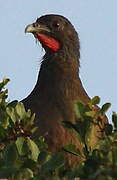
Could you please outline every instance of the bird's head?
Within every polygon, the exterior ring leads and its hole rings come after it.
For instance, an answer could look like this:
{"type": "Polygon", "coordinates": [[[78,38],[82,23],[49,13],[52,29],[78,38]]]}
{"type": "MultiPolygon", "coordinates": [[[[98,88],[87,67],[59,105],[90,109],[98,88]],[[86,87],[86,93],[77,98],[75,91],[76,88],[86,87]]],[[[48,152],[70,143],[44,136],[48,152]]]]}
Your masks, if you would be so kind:
{"type": "Polygon", "coordinates": [[[25,32],[28,33],[32,33],[35,37],[35,38],[39,40],[46,52],[47,51],[56,52],[60,52],[63,50],[75,54],[79,57],[80,56],[79,49],[80,47],[79,42],[78,35],[70,21],[64,17],[59,15],[49,14],[51,15],[46,15],[42,16],[36,20],[37,21],[33,23],[28,25],[25,29],[25,32]]]}

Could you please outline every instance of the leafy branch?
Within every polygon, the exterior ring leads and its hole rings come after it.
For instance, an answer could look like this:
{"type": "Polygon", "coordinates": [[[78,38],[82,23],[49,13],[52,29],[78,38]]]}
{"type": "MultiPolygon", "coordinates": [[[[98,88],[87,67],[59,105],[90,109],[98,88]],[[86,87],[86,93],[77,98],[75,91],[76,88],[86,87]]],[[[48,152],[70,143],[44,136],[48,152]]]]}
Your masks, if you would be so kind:
{"type": "Polygon", "coordinates": [[[8,91],[3,87],[8,83],[9,79],[4,79],[0,83],[0,178],[6,178],[10,180],[76,180],[116,180],[117,174],[117,114],[113,111],[112,118],[113,125],[109,124],[106,124],[105,128],[101,128],[102,119],[110,106],[110,103],[105,103],[99,110],[97,106],[100,102],[100,98],[96,96],[86,105],[81,102],[76,102],[75,106],[76,118],[76,122],[72,123],[68,121],[64,121],[63,125],[75,134],[82,146],[82,151],[76,148],[74,144],[66,144],[61,150],[61,152],[54,153],[48,152],[48,146],[45,141],[44,137],[35,137],[35,133],[38,128],[34,126],[34,120],[35,116],[30,110],[26,111],[23,104],[17,101],[7,102],[8,91]],[[65,165],[64,158],[62,152],[66,153],[70,153],[74,156],[82,156],[82,161],[75,166],[75,167],[71,169],[67,169],[65,165]],[[92,130],[95,125],[99,127],[104,134],[104,137],[100,138],[98,144],[92,147],[91,144],[92,134],[93,134],[92,130]]]}

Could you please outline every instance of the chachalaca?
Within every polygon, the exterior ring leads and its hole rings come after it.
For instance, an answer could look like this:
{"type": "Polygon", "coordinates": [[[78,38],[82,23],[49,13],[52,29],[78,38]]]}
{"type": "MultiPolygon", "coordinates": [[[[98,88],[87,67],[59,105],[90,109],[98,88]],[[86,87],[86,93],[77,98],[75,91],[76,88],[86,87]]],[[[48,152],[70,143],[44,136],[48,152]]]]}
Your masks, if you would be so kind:
{"type": "MultiPolygon", "coordinates": [[[[39,18],[33,23],[27,26],[25,30],[26,33],[32,33],[36,39],[40,42],[42,46],[45,50],[45,54],[43,58],[37,82],[33,90],[28,97],[27,97],[22,101],[26,109],[31,109],[36,115],[35,122],[38,126],[38,135],[44,136],[48,145],[49,150],[52,152],[56,152],[60,150],[63,145],[71,143],[75,144],[77,148],[81,148],[78,140],[73,133],[62,125],[62,121],[66,120],[71,122],[75,122],[74,102],[79,100],[86,104],[90,99],[83,87],[79,76],[79,72],[80,62],[79,63],[80,55],[80,46],[79,39],[78,35],[73,26],[68,19],[62,16],[58,15],[51,14],[49,15],[45,15],[39,18]]],[[[102,133],[98,126],[95,125],[94,129],[94,133],[92,136],[92,146],[97,143],[98,137],[102,136],[102,133]]],[[[68,153],[65,153],[66,162],[68,165],[72,165],[79,160],[79,157],[73,155],[68,153]]],[[[103,127],[107,121],[104,117],[102,120],[103,127]]]]}

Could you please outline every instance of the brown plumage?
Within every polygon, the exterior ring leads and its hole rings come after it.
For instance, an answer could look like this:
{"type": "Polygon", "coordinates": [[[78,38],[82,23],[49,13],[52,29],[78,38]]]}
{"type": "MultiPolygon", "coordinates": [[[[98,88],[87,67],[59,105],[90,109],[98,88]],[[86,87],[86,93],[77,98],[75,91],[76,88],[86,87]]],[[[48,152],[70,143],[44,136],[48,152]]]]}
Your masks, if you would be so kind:
{"type": "MultiPolygon", "coordinates": [[[[46,15],[37,19],[36,22],[26,27],[25,32],[30,32],[40,41],[42,45],[45,50],[45,54],[42,63],[37,82],[33,90],[29,96],[22,101],[27,109],[30,109],[36,114],[35,123],[39,126],[38,135],[43,135],[46,139],[50,151],[54,152],[59,151],[62,146],[66,144],[71,143],[75,144],[79,148],[81,148],[77,138],[67,129],[62,126],[62,121],[67,120],[75,123],[74,102],[80,100],[86,104],[90,99],[83,87],[81,81],[79,77],[79,70],[80,62],[79,64],[80,54],[80,45],[78,35],[73,26],[65,17],[57,15],[46,15]]],[[[97,136],[102,135],[100,131],[98,126],[94,126],[94,133],[92,136],[92,145],[97,143],[97,136]]],[[[74,161],[79,160],[79,157],[65,153],[66,161],[70,166],[74,161]]],[[[105,125],[106,120],[103,118],[103,122],[105,125]]]]}

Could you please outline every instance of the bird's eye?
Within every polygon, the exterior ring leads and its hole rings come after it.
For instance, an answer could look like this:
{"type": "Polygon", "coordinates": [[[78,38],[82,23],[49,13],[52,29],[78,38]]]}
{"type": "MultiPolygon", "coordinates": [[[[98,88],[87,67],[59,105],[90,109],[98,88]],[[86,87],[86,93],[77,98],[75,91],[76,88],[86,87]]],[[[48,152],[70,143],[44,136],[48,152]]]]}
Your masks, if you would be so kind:
{"type": "Polygon", "coordinates": [[[53,22],[53,27],[58,28],[60,26],[59,22],[55,22],[57,21],[53,22]]]}

